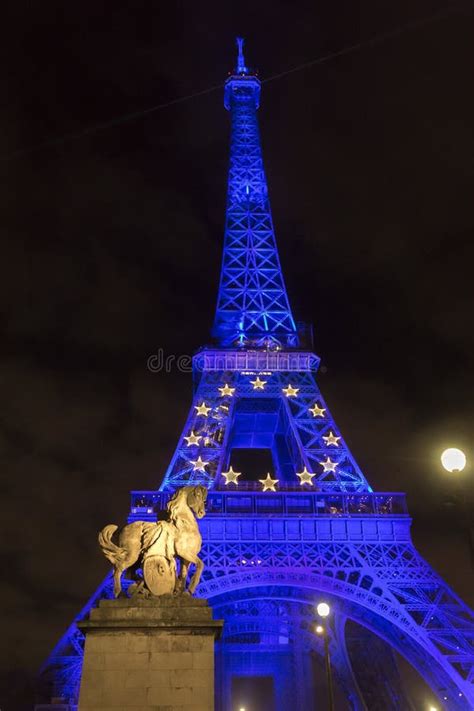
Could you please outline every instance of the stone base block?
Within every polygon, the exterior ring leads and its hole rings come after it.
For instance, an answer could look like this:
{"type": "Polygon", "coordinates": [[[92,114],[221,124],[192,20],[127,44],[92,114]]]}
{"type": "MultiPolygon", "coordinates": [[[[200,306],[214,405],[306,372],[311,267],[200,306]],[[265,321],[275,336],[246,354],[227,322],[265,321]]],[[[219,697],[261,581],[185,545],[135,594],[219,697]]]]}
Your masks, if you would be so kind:
{"type": "Polygon", "coordinates": [[[220,633],[223,621],[212,619],[212,611],[206,600],[183,596],[163,596],[152,600],[137,601],[129,599],[103,600],[79,626],[86,634],[84,659],[78,711],[176,711],[214,711],[214,640],[220,633]]]}

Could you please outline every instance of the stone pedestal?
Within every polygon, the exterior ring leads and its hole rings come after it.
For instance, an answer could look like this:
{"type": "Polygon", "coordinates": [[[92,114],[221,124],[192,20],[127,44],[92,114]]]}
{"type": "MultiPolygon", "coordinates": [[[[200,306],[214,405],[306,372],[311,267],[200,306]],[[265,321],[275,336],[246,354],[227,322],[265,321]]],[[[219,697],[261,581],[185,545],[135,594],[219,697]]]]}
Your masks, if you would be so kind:
{"type": "Polygon", "coordinates": [[[138,601],[129,599],[101,600],[99,606],[92,610],[88,619],[78,625],[86,635],[84,659],[79,701],[79,711],[178,711],[212,711],[214,707],[214,640],[220,633],[223,621],[212,619],[212,611],[206,600],[183,596],[163,596],[157,599],[138,601]]]}

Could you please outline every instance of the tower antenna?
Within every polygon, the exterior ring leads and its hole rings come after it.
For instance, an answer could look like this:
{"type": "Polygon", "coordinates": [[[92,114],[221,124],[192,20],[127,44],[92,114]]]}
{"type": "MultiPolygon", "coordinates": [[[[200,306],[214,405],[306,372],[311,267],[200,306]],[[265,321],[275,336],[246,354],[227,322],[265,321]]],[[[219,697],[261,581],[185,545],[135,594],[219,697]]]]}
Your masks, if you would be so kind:
{"type": "Polygon", "coordinates": [[[238,52],[237,65],[236,69],[238,74],[247,74],[247,68],[245,65],[244,55],[243,52],[244,38],[240,37],[237,37],[236,40],[238,48],[238,52]]]}

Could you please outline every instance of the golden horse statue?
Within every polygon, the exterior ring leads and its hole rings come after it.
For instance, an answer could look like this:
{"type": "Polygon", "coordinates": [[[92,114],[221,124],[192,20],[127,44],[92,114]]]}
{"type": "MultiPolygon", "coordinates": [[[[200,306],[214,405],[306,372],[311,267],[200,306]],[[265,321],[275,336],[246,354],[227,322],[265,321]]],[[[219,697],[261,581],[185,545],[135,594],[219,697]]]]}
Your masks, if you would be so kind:
{"type": "Polygon", "coordinates": [[[114,567],[114,594],[117,598],[122,591],[121,578],[123,572],[133,566],[142,566],[143,578],[136,578],[129,591],[133,595],[142,595],[146,596],[188,592],[192,594],[198,585],[204,566],[198,555],[201,549],[202,539],[196,519],[205,516],[205,504],[207,497],[207,490],[203,485],[181,487],[177,489],[167,504],[168,520],[155,522],[136,521],[119,529],[113,524],[105,526],[98,535],[99,544],[104,554],[114,567]],[[195,564],[195,571],[186,589],[186,583],[190,564],[195,564]],[[178,575],[177,560],[180,564],[178,575]]]}

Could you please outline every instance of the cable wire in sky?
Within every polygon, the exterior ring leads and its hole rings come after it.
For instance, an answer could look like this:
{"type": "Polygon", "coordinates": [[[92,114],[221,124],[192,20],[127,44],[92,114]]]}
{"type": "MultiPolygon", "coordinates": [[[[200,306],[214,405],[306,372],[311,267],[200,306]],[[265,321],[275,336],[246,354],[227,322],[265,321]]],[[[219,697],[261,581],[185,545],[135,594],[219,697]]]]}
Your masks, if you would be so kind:
{"type": "MultiPolygon", "coordinates": [[[[359,50],[379,44],[387,40],[415,30],[453,14],[473,9],[474,5],[470,3],[462,6],[451,7],[420,19],[385,32],[379,33],[370,38],[342,48],[290,68],[261,80],[263,84],[283,78],[291,74],[316,66],[359,50]]],[[[224,83],[222,82],[206,89],[188,94],[142,110],[116,117],[107,121],[95,124],[84,129],[47,140],[37,145],[17,150],[0,157],[0,161],[8,161],[26,154],[61,145],[70,141],[76,140],[123,123],[129,122],[166,108],[209,94],[218,90],[222,90],[224,83]]]]}

